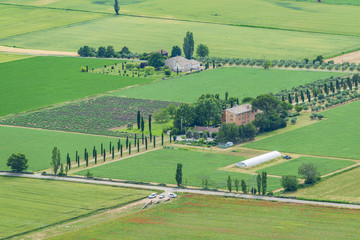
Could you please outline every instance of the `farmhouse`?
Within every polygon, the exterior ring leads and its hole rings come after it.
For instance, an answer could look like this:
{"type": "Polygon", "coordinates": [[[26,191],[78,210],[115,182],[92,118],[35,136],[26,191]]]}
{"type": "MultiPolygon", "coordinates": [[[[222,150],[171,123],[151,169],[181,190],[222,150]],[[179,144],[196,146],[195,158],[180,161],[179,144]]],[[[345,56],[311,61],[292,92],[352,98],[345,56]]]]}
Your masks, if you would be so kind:
{"type": "Polygon", "coordinates": [[[255,115],[263,112],[260,110],[253,110],[251,104],[244,104],[242,105],[229,108],[223,111],[222,119],[222,123],[227,123],[227,124],[231,123],[235,123],[238,125],[246,125],[246,124],[255,120],[255,115]]]}
{"type": "Polygon", "coordinates": [[[177,71],[182,72],[188,72],[194,70],[199,70],[201,69],[200,62],[199,62],[195,60],[189,60],[183,57],[179,56],[175,57],[165,60],[165,66],[168,66],[170,69],[171,70],[175,72],[177,71]]]}

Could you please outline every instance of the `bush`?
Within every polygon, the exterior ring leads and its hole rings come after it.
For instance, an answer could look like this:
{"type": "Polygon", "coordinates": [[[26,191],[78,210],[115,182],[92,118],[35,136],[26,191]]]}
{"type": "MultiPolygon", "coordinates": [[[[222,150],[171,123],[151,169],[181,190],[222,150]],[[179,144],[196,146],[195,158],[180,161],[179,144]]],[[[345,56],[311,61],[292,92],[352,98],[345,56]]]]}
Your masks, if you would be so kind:
{"type": "Polygon", "coordinates": [[[81,66],[81,72],[87,72],[87,68],[83,66],[82,68],[81,66]]]}
{"type": "Polygon", "coordinates": [[[286,190],[284,191],[296,191],[298,188],[298,180],[296,176],[292,175],[285,175],[287,176],[282,176],[281,183],[282,187],[286,190]]]}
{"type": "Polygon", "coordinates": [[[147,66],[145,67],[144,68],[144,72],[146,75],[150,75],[154,74],[155,70],[155,68],[151,66],[147,66]]]}
{"type": "Polygon", "coordinates": [[[312,184],[319,180],[320,180],[320,174],[317,170],[317,167],[312,163],[303,163],[298,169],[298,174],[302,176],[305,180],[305,183],[308,184],[312,184]]]}
{"type": "Polygon", "coordinates": [[[193,138],[195,139],[199,139],[200,137],[200,136],[199,132],[195,131],[194,133],[193,131],[193,138]]]}
{"type": "Polygon", "coordinates": [[[187,139],[188,138],[192,138],[193,136],[192,131],[188,130],[185,135],[187,139]]]}
{"type": "Polygon", "coordinates": [[[217,136],[217,132],[212,132],[211,135],[212,138],[215,138],[217,136]]]}
{"type": "Polygon", "coordinates": [[[133,128],[133,124],[127,124],[127,129],[130,130],[133,128]]]}
{"type": "Polygon", "coordinates": [[[171,76],[171,70],[169,69],[165,69],[164,72],[166,76],[171,76]]]}
{"type": "Polygon", "coordinates": [[[324,118],[325,117],[321,114],[318,114],[317,117],[320,121],[323,117],[324,118]]]}
{"type": "Polygon", "coordinates": [[[202,138],[207,139],[208,137],[208,132],[204,131],[201,135],[202,138]]]}
{"type": "Polygon", "coordinates": [[[294,124],[295,124],[297,120],[298,119],[294,117],[291,119],[291,123],[294,124]]]}
{"type": "Polygon", "coordinates": [[[203,138],[201,138],[197,141],[201,144],[204,144],[205,143],[205,139],[203,138]]]}
{"type": "Polygon", "coordinates": [[[88,170],[85,175],[84,177],[88,178],[92,178],[93,176],[93,174],[89,171],[91,170],[88,170]]]}

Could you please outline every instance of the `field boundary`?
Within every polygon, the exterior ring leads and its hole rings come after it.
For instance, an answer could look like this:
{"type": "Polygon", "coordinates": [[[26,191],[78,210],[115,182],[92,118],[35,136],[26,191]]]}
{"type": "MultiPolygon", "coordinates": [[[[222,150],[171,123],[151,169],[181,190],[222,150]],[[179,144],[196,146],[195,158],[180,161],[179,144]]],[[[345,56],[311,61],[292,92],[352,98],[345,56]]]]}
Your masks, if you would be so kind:
{"type": "Polygon", "coordinates": [[[272,197],[268,196],[254,195],[231,193],[229,192],[215,191],[208,191],[196,189],[176,188],[172,188],[159,186],[145,185],[126,183],[106,181],[107,180],[99,180],[83,179],[67,177],[44,176],[40,175],[26,175],[20,174],[0,173],[0,176],[20,177],[24,177],[42,179],[47,179],[63,181],[76,182],[94,184],[105,185],[109,185],[133,188],[147,189],[163,191],[189,193],[204,195],[211,195],[227,197],[231,197],[256,200],[272,201],[288,203],[293,204],[298,204],[317,205],[327,207],[345,208],[354,209],[360,209],[360,205],[356,204],[335,203],[329,202],[310,201],[306,200],[301,200],[290,198],[272,197]]]}

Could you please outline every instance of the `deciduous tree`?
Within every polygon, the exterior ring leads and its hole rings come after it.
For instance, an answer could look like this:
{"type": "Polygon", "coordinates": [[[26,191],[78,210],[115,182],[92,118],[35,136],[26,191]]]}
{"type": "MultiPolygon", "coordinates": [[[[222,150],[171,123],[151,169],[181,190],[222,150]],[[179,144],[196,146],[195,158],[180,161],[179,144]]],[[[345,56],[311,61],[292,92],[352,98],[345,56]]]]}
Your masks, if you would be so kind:
{"type": "Polygon", "coordinates": [[[7,166],[11,168],[11,170],[17,172],[21,172],[27,169],[28,167],[28,160],[25,156],[24,154],[20,153],[14,153],[8,158],[7,162],[7,166]]]}

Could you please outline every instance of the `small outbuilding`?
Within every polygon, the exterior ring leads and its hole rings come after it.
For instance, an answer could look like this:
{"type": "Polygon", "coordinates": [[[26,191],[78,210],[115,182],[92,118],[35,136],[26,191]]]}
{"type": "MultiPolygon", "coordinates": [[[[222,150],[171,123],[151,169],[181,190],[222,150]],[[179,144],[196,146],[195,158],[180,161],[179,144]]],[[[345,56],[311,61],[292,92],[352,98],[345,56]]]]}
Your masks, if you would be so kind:
{"type": "Polygon", "coordinates": [[[168,66],[172,72],[173,71],[176,72],[176,71],[183,72],[187,72],[195,70],[201,70],[201,66],[200,62],[197,61],[192,59],[190,60],[180,56],[175,57],[171,58],[165,60],[165,66],[168,66]]]}
{"type": "Polygon", "coordinates": [[[254,166],[268,161],[272,160],[276,158],[281,157],[281,153],[277,151],[273,151],[253,158],[252,158],[236,163],[236,167],[246,168],[254,166]]]}

